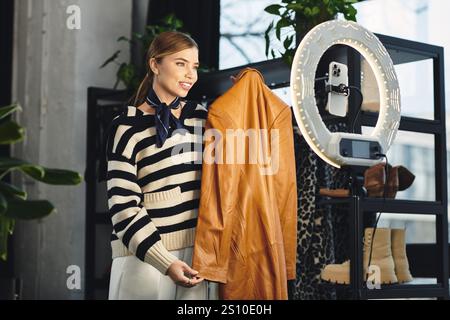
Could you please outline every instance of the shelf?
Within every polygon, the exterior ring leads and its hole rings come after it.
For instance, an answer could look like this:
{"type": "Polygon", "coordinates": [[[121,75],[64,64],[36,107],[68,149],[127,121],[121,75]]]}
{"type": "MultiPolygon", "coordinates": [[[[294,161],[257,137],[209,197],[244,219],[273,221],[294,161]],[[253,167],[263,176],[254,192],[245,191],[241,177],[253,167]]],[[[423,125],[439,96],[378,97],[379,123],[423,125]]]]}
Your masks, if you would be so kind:
{"type": "Polygon", "coordinates": [[[375,34],[380,40],[386,48],[394,64],[400,64],[420,61],[428,59],[438,58],[441,53],[442,55],[443,48],[438,46],[413,41],[389,36],[375,33],[375,34]]]}
{"type": "MultiPolygon", "coordinates": [[[[408,298],[422,298],[445,297],[448,295],[448,290],[442,284],[438,284],[436,278],[422,278],[416,277],[411,282],[402,284],[395,284],[381,285],[379,289],[369,289],[365,287],[360,289],[361,297],[365,299],[385,299],[408,298]]],[[[329,286],[334,286],[342,288],[349,288],[352,286],[348,284],[336,284],[328,283],[329,286]]]]}
{"type": "MultiPolygon", "coordinates": [[[[436,201],[425,201],[373,198],[354,196],[343,198],[325,198],[318,204],[327,205],[348,205],[350,229],[350,286],[352,299],[426,298],[449,298],[449,258],[447,202],[447,158],[445,120],[445,94],[443,48],[422,43],[381,35],[377,35],[390,54],[395,65],[431,59],[433,64],[433,100],[434,120],[411,117],[401,117],[399,130],[429,134],[434,135],[435,196],[436,201]],[[424,283],[415,285],[407,284],[382,286],[379,290],[370,290],[365,287],[365,282],[363,278],[363,242],[366,214],[374,212],[388,212],[392,214],[413,214],[432,215],[436,217],[435,228],[436,242],[433,246],[434,250],[428,251],[420,256],[409,257],[414,261],[423,260],[425,266],[419,263],[421,274],[434,270],[435,284],[424,283]],[[423,257],[433,257],[428,260],[423,257]]],[[[362,112],[361,121],[358,125],[365,126],[375,126],[378,120],[378,112],[362,112]]],[[[351,168],[353,187],[359,191],[362,172],[361,168],[351,168]]],[[[356,67],[361,64],[358,56],[351,63],[356,74],[355,78],[359,78],[359,72],[356,67]]],[[[409,247],[418,253],[420,248],[409,247]]]]}
{"type": "MultiPolygon", "coordinates": [[[[393,199],[371,198],[361,198],[361,205],[363,206],[365,211],[377,211],[388,212],[394,214],[412,214],[435,215],[440,215],[447,212],[441,202],[433,201],[426,201],[404,200],[393,199]]],[[[327,198],[318,202],[319,205],[329,205],[342,204],[349,205],[352,200],[352,197],[347,197],[345,198],[327,198]]]]}
{"type": "MultiPolygon", "coordinates": [[[[407,298],[421,298],[444,297],[448,295],[448,290],[441,285],[436,283],[436,278],[418,278],[407,284],[397,284],[381,285],[379,289],[369,289],[365,287],[360,289],[361,297],[365,299],[384,299],[407,298]]],[[[328,284],[331,286],[336,286],[346,288],[350,288],[351,285],[335,284],[328,284]]]]}
{"type": "Polygon", "coordinates": [[[407,298],[429,298],[438,297],[442,298],[447,297],[449,293],[447,289],[443,288],[442,285],[434,284],[436,285],[395,285],[382,287],[381,289],[362,289],[361,294],[363,298],[370,299],[384,299],[407,298]]]}
{"type": "MultiPolygon", "coordinates": [[[[435,134],[439,133],[442,129],[442,121],[438,120],[434,120],[424,119],[412,117],[406,117],[402,116],[400,123],[399,130],[416,132],[421,133],[435,134]]],[[[362,126],[370,126],[374,127],[378,120],[378,113],[372,112],[363,111],[361,114],[362,122],[362,126]]]]}

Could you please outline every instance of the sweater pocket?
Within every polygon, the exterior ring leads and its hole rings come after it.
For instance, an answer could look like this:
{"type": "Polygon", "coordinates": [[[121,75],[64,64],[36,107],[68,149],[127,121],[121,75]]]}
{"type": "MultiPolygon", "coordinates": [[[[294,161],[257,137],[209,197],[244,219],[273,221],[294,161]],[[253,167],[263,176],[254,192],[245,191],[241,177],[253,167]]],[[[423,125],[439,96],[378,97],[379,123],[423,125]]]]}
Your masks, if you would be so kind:
{"type": "Polygon", "coordinates": [[[152,218],[161,218],[167,216],[173,209],[178,207],[182,202],[182,195],[180,186],[164,191],[144,193],[144,204],[149,213],[152,218]]]}

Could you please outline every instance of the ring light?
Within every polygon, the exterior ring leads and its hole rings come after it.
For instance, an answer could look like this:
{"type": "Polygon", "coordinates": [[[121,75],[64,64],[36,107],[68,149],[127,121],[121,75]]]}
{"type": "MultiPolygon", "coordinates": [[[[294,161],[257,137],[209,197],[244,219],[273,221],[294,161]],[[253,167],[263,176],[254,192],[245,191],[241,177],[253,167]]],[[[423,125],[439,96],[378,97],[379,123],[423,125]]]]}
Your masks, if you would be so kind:
{"type": "Polygon", "coordinates": [[[400,121],[400,89],[392,60],[386,49],[375,35],[360,25],[351,21],[331,20],[320,24],[311,29],[302,40],[297,49],[292,64],[290,79],[294,115],[304,138],[316,154],[329,164],[339,168],[343,165],[351,165],[370,166],[382,161],[378,153],[385,154],[391,145],[397,133],[400,121]],[[356,50],[366,59],[373,71],[379,88],[380,102],[379,116],[374,130],[369,134],[360,134],[337,132],[330,132],[323,121],[316,104],[314,88],[316,70],[320,59],[327,49],[336,44],[342,44],[350,46],[356,50]]]}

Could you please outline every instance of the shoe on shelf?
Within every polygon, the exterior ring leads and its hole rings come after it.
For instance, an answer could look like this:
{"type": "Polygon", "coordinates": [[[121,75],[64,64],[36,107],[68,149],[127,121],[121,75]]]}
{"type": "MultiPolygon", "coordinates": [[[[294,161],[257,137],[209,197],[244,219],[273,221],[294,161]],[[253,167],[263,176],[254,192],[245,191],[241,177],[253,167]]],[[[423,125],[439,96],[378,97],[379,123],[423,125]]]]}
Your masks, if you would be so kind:
{"type": "Polygon", "coordinates": [[[412,282],[413,278],[410,272],[408,259],[406,253],[405,229],[391,229],[391,235],[392,255],[394,260],[395,268],[395,272],[399,283],[412,282]]]}
{"type": "MultiPolygon", "coordinates": [[[[414,181],[415,177],[405,166],[395,166],[387,165],[388,173],[386,192],[386,198],[394,199],[398,191],[403,191],[410,187],[414,181]]],[[[386,166],[383,162],[367,169],[364,174],[364,186],[366,189],[369,197],[383,197],[386,183],[386,176],[385,174],[386,166]]]]}
{"type": "MultiPolygon", "coordinates": [[[[394,166],[388,165],[388,178],[386,190],[386,198],[394,199],[398,191],[403,191],[410,187],[415,179],[415,175],[409,171],[405,166],[394,166]]],[[[381,198],[384,196],[386,181],[385,169],[386,167],[385,163],[380,163],[365,170],[364,175],[364,188],[366,189],[368,197],[377,198],[381,198]]],[[[350,190],[343,188],[336,189],[320,188],[319,193],[320,195],[334,198],[350,197],[350,190]]]]}
{"type": "MultiPolygon", "coordinates": [[[[378,266],[380,269],[380,284],[390,284],[397,283],[398,281],[395,271],[395,266],[391,248],[391,229],[385,228],[377,228],[374,237],[373,234],[373,228],[366,228],[365,231],[363,251],[363,270],[365,277],[369,276],[367,268],[369,261],[370,250],[373,241],[371,264],[373,266],[378,266]]],[[[350,284],[350,261],[348,260],[341,264],[331,264],[326,266],[321,273],[321,278],[326,281],[339,284],[350,284]]]]}

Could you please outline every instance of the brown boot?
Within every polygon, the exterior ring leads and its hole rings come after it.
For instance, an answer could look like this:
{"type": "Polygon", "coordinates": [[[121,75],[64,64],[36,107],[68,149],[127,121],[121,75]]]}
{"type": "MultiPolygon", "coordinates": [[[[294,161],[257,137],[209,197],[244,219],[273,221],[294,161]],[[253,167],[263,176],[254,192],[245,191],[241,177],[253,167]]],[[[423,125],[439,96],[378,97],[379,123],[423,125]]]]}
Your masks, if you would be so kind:
{"type": "Polygon", "coordinates": [[[391,229],[391,235],[392,253],[394,261],[395,267],[395,272],[399,283],[409,282],[413,280],[412,276],[409,269],[409,264],[406,253],[405,233],[405,229],[391,229]]]}
{"type": "MultiPolygon", "coordinates": [[[[380,163],[365,170],[364,175],[364,186],[367,191],[368,197],[382,197],[384,196],[386,180],[385,165],[384,163],[380,163]]],[[[389,164],[388,169],[389,176],[388,177],[388,185],[386,191],[386,198],[394,198],[398,189],[399,182],[398,181],[398,170],[393,168],[389,164]]]]}
{"type": "MultiPolygon", "coordinates": [[[[381,284],[397,283],[397,278],[395,272],[394,260],[393,260],[391,248],[391,230],[387,228],[377,228],[374,238],[373,235],[373,228],[365,228],[364,246],[363,249],[364,250],[363,263],[364,274],[367,275],[367,269],[372,241],[373,241],[371,265],[374,266],[378,266],[380,270],[380,280],[381,284]]],[[[341,284],[350,284],[350,262],[347,261],[341,264],[331,264],[326,266],[321,273],[321,278],[326,281],[341,284]]]]}
{"type": "Polygon", "coordinates": [[[415,175],[406,168],[402,166],[398,166],[397,168],[398,172],[398,178],[399,182],[398,186],[398,190],[401,191],[405,190],[411,186],[415,179],[415,175]]]}
{"type": "MultiPolygon", "coordinates": [[[[386,198],[394,199],[396,197],[397,191],[401,191],[405,190],[411,186],[415,178],[415,176],[408,169],[403,166],[399,166],[393,167],[388,164],[387,170],[388,180],[386,190],[386,198]]],[[[386,178],[386,172],[385,174],[386,167],[384,163],[380,163],[367,169],[364,174],[364,186],[366,189],[369,197],[384,197],[386,178]]]]}

